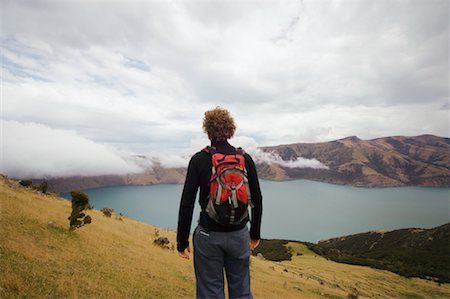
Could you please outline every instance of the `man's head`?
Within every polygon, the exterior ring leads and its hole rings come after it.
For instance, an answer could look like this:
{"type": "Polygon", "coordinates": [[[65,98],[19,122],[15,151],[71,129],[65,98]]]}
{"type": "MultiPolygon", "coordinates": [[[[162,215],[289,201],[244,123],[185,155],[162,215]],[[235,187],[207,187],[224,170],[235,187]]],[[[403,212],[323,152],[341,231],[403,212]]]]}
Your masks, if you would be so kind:
{"type": "Polygon", "coordinates": [[[203,120],[203,131],[207,134],[209,139],[215,141],[226,140],[232,137],[236,129],[236,126],[234,120],[227,109],[219,107],[214,108],[214,109],[206,111],[203,120]]]}

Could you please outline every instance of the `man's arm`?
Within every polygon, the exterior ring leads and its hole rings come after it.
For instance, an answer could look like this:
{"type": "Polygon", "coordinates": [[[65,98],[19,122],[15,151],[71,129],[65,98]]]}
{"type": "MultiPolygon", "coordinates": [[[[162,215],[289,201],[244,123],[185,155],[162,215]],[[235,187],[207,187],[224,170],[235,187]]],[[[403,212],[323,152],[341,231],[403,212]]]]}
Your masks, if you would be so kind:
{"type": "Polygon", "coordinates": [[[178,220],[177,237],[177,249],[180,253],[185,251],[186,248],[189,251],[189,235],[191,226],[193,210],[195,205],[195,201],[199,185],[199,180],[198,173],[197,162],[198,155],[194,155],[190,160],[188,168],[185,182],[182,194],[180,203],[178,220]]]}
{"type": "Polygon", "coordinates": [[[250,155],[245,154],[245,159],[250,191],[251,196],[251,200],[254,206],[251,210],[251,221],[250,236],[252,240],[260,240],[260,232],[262,213],[262,196],[258,178],[255,165],[250,155]]]}

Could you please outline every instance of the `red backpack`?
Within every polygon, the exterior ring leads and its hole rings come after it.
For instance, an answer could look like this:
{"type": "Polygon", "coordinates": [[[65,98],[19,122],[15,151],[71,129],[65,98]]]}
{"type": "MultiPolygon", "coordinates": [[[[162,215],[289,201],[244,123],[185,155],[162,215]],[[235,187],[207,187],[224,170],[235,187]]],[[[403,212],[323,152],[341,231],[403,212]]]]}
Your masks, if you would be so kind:
{"type": "Polygon", "coordinates": [[[203,150],[211,155],[212,163],[212,173],[210,181],[210,193],[208,197],[208,202],[206,211],[211,218],[222,225],[236,225],[240,224],[248,218],[248,206],[252,206],[250,192],[245,164],[244,152],[242,148],[237,148],[235,154],[225,154],[217,152],[214,147],[208,147],[203,150]]]}

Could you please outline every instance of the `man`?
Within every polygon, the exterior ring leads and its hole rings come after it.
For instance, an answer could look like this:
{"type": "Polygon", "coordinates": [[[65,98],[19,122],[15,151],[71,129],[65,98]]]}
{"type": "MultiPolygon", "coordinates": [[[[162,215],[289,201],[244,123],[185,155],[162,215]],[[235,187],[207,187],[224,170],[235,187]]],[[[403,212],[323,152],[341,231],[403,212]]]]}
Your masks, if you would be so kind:
{"type": "MultiPolygon", "coordinates": [[[[239,223],[226,225],[219,223],[211,217],[209,208],[207,208],[210,194],[210,183],[212,172],[212,163],[211,152],[203,150],[194,155],[189,162],[188,170],[180,204],[177,235],[177,249],[180,257],[189,259],[190,246],[188,240],[197,191],[200,187],[199,202],[201,206],[201,211],[198,225],[193,235],[194,251],[194,264],[196,279],[196,298],[224,298],[224,271],[227,278],[229,295],[230,298],[252,298],[250,287],[250,272],[249,265],[250,251],[255,249],[260,243],[260,230],[262,211],[262,198],[255,165],[250,155],[243,153],[244,157],[252,206],[251,211],[251,224],[250,233],[247,227],[248,215],[239,223]]],[[[234,134],[236,126],[229,112],[225,109],[218,107],[205,112],[203,123],[203,128],[211,142],[211,149],[216,153],[236,155],[237,149],[227,142],[234,134]]]]}

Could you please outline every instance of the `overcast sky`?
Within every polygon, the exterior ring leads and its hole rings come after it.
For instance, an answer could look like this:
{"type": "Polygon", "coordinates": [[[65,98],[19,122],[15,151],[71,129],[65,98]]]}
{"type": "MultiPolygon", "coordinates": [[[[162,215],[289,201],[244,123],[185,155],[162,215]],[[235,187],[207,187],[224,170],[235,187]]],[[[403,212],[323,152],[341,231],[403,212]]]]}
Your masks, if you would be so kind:
{"type": "Polygon", "coordinates": [[[2,71],[1,102],[3,171],[13,168],[23,156],[58,156],[61,161],[71,158],[60,153],[78,150],[80,158],[95,153],[102,160],[104,150],[114,155],[120,152],[185,155],[191,154],[208,143],[200,125],[204,111],[217,106],[229,108],[237,123],[235,145],[255,146],[332,140],[352,135],[365,139],[394,135],[408,135],[433,134],[449,138],[449,0],[427,0],[280,1],[29,1],[1,0],[1,55],[2,71]],[[39,154],[30,150],[44,144],[39,154]]]}

